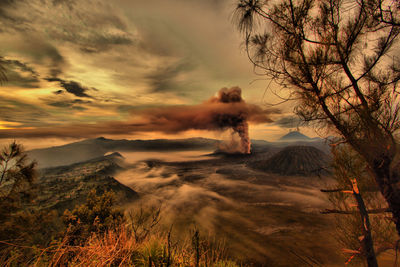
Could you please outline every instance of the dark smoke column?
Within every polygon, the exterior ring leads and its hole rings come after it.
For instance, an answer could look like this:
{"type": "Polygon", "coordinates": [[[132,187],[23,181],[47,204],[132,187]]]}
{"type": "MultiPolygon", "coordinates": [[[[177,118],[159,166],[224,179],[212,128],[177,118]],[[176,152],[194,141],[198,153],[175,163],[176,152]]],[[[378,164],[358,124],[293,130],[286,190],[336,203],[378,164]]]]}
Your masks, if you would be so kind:
{"type": "MultiPolygon", "coordinates": [[[[249,136],[247,119],[248,115],[246,111],[238,109],[239,110],[232,110],[232,113],[217,114],[215,119],[221,128],[230,128],[239,135],[241,143],[240,151],[245,154],[251,154],[251,142],[249,136]]],[[[218,96],[214,98],[210,99],[210,102],[215,102],[227,104],[233,104],[237,103],[243,104],[245,103],[241,96],[241,89],[238,87],[229,88],[223,88],[218,92],[218,96]]],[[[232,105],[232,109],[234,109],[236,105],[232,105]]]]}
{"type": "Polygon", "coordinates": [[[248,132],[248,123],[245,121],[244,121],[236,126],[234,129],[239,135],[241,139],[241,147],[244,154],[250,154],[251,152],[251,143],[248,132]]]}

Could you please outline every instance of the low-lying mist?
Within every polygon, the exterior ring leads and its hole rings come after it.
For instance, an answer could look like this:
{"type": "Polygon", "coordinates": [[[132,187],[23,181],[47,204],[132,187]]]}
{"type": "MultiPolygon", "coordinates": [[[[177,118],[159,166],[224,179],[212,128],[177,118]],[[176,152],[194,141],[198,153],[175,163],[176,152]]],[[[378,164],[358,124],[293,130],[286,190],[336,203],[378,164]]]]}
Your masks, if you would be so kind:
{"type": "MultiPolygon", "coordinates": [[[[194,150],[190,151],[146,151],[124,152],[121,153],[123,156],[126,163],[134,164],[146,160],[157,160],[169,162],[174,161],[192,161],[209,159],[212,158],[208,155],[214,151],[194,150]]],[[[113,153],[110,152],[105,155],[113,153]]]]}
{"type": "MultiPolygon", "coordinates": [[[[322,180],[316,177],[283,177],[254,170],[247,167],[244,162],[235,162],[228,158],[219,158],[207,156],[203,151],[186,151],[184,152],[152,153],[122,153],[130,167],[114,176],[118,180],[138,192],[141,198],[141,202],[147,205],[157,205],[161,206],[162,223],[167,227],[173,226],[178,233],[195,227],[206,233],[226,238],[237,255],[249,257],[257,261],[286,261],[276,259],[275,250],[284,244],[289,245],[284,250],[291,249],[293,238],[298,242],[305,242],[304,237],[314,239],[303,244],[305,250],[312,244],[317,244],[325,241],[314,236],[310,237],[307,232],[317,232],[326,227],[326,223],[318,212],[329,205],[319,189],[325,187],[329,180],[322,180]],[[275,239],[279,239],[280,245],[274,244],[275,239]]],[[[322,247],[320,258],[328,257],[322,247]]],[[[139,203],[134,203],[131,207],[136,207],[139,203]]]]}

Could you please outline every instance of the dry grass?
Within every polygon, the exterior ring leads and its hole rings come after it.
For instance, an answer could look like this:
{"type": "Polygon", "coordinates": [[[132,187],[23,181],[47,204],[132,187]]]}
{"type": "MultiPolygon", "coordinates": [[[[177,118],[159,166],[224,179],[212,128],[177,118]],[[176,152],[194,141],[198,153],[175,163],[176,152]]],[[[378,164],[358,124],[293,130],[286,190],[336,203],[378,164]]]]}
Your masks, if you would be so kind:
{"type": "Polygon", "coordinates": [[[51,248],[40,255],[36,261],[35,266],[40,266],[44,265],[49,266],[109,266],[129,266],[133,252],[137,251],[138,245],[135,240],[127,230],[123,227],[112,231],[110,231],[100,235],[94,234],[88,239],[84,245],[80,246],[73,246],[67,245],[69,239],[67,235],[62,242],[56,248],[51,248]]]}
{"type": "Polygon", "coordinates": [[[227,260],[227,251],[224,243],[215,241],[210,238],[202,238],[198,233],[183,240],[177,240],[173,241],[170,233],[153,233],[145,240],[137,242],[133,233],[126,227],[120,227],[101,234],[94,234],[89,238],[82,245],[78,246],[69,245],[71,237],[67,233],[63,240],[43,249],[31,248],[36,251],[36,257],[28,262],[21,262],[17,256],[10,256],[7,260],[0,263],[1,266],[18,266],[22,265],[37,266],[115,266],[209,266],[228,267],[239,266],[233,261],[227,260]]]}

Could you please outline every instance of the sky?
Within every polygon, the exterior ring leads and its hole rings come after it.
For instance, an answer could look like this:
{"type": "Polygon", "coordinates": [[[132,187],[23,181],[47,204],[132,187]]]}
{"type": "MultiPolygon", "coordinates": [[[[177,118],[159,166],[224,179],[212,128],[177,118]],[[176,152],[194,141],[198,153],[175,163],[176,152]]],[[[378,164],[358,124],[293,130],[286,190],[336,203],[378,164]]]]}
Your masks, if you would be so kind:
{"type": "MultiPolygon", "coordinates": [[[[156,128],[136,131],[132,126],[144,121],[141,116],[155,110],[166,110],[178,108],[184,112],[200,105],[216,95],[221,88],[239,87],[246,103],[259,106],[270,118],[250,125],[250,137],[256,139],[275,140],[297,126],[297,118],[292,114],[293,103],[277,106],[267,105],[280,101],[268,90],[270,83],[264,77],[255,75],[243,47],[243,39],[233,23],[234,0],[112,0],[0,0],[0,53],[8,80],[0,88],[0,144],[13,139],[21,140],[29,147],[59,144],[94,136],[94,132],[87,134],[85,129],[91,128],[100,129],[99,135],[114,138],[122,137],[130,139],[183,138],[196,136],[218,138],[226,134],[220,131],[199,129],[185,129],[181,131],[166,132],[156,128]]],[[[302,128],[303,132],[311,136],[316,136],[312,129],[302,128]]]]}

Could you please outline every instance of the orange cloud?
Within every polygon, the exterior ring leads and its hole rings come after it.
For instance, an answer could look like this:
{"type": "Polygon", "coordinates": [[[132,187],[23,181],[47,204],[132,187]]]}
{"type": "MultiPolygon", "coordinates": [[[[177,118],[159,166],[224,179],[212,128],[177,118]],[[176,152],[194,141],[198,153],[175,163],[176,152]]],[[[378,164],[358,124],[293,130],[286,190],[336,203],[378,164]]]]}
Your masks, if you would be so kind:
{"type": "Polygon", "coordinates": [[[264,109],[254,104],[247,104],[241,97],[241,90],[237,86],[230,89],[224,88],[220,90],[218,95],[198,105],[184,106],[174,106],[154,108],[150,108],[135,112],[130,120],[124,121],[113,121],[90,124],[74,124],[61,126],[26,129],[17,128],[9,129],[0,128],[0,138],[16,138],[61,137],[86,138],[102,135],[125,135],[140,132],[161,132],[171,134],[191,130],[198,130],[219,131],[228,129],[232,129],[240,134],[244,134],[248,138],[247,130],[242,127],[247,127],[247,123],[254,124],[268,123],[272,122],[270,115],[280,111],[264,109]]]}

